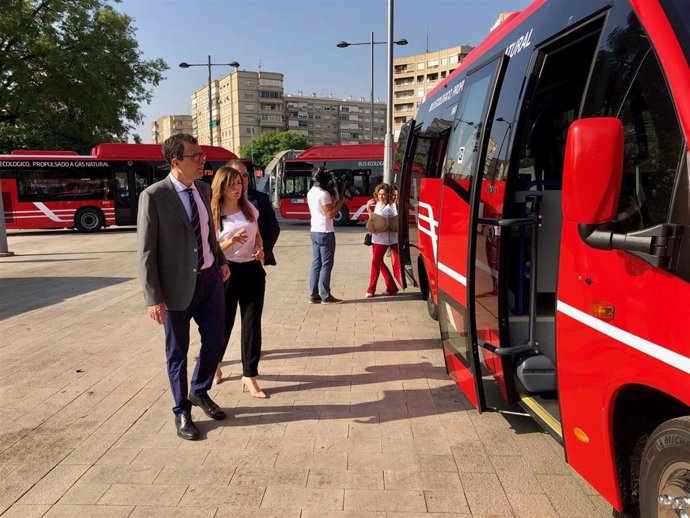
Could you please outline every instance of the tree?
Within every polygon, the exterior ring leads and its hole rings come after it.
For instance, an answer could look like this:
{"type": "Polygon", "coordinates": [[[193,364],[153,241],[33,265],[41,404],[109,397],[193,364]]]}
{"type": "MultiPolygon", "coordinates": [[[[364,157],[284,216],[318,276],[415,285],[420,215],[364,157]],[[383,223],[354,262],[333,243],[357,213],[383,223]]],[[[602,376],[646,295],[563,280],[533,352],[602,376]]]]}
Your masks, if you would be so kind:
{"type": "Polygon", "coordinates": [[[108,0],[4,0],[0,20],[0,153],[16,148],[89,150],[97,142],[126,140],[127,135],[143,118],[139,107],[141,102],[149,102],[152,95],[150,88],[158,85],[168,67],[162,59],[142,60],[131,18],[115,11],[108,0]]]}
{"type": "Polygon", "coordinates": [[[277,153],[289,149],[305,149],[310,147],[306,137],[293,131],[281,132],[276,132],[272,131],[261,134],[240,148],[240,155],[243,157],[251,157],[256,168],[264,168],[277,153]]]}

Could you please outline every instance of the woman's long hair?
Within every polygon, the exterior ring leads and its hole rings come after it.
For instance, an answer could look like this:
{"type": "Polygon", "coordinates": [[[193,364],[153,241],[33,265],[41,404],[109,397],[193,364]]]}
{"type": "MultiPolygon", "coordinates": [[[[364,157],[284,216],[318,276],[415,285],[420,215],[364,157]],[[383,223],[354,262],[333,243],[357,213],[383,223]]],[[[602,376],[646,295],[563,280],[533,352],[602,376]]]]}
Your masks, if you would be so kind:
{"type": "MultiPolygon", "coordinates": [[[[221,220],[221,213],[222,207],[225,201],[225,192],[228,186],[236,179],[242,180],[241,173],[232,167],[223,166],[215,172],[212,184],[212,190],[211,207],[213,222],[216,230],[220,231],[222,227],[221,220]]],[[[239,206],[241,211],[247,220],[251,222],[255,221],[254,215],[250,207],[250,203],[247,198],[245,189],[242,186],[242,193],[238,201],[239,206]]]]}

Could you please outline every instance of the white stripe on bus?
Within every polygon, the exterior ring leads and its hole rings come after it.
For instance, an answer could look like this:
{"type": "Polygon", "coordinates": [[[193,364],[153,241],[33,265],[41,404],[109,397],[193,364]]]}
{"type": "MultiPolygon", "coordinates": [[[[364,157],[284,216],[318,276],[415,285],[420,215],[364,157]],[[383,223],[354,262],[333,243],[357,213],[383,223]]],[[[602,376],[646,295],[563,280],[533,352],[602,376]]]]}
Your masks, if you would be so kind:
{"type": "Polygon", "coordinates": [[[443,263],[439,262],[438,265],[438,269],[446,274],[461,284],[461,285],[466,286],[467,282],[466,277],[462,275],[443,263]]]}
{"type": "Polygon", "coordinates": [[[686,357],[652,342],[637,336],[598,319],[559,300],[557,302],[557,310],[562,313],[585,325],[626,345],[658,360],[668,365],[676,368],[686,373],[690,374],[690,358],[686,357]]]}

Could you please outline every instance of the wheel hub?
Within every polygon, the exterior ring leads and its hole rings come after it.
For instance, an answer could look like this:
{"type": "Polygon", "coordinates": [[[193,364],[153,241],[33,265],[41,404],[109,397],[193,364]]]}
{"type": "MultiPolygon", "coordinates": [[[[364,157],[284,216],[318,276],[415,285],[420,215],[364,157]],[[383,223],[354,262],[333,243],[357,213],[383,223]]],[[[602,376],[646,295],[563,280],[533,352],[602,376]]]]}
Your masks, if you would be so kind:
{"type": "Polygon", "coordinates": [[[682,465],[676,464],[669,467],[664,473],[661,479],[658,502],[658,518],[690,518],[690,466],[684,463],[682,465]]]}

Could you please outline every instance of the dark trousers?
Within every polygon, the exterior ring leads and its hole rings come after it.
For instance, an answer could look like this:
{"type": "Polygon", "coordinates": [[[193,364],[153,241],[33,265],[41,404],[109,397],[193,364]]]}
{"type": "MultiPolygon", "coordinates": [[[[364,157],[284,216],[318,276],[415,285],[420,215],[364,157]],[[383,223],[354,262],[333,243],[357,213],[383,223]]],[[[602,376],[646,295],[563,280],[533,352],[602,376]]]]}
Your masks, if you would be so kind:
{"type": "Polygon", "coordinates": [[[257,377],[262,344],[261,329],[261,319],[264,302],[266,273],[260,261],[252,261],[245,263],[229,262],[231,274],[225,290],[225,339],[220,361],[224,356],[234,325],[238,304],[240,308],[241,322],[241,357],[244,377],[257,377]]]}
{"type": "Polygon", "coordinates": [[[167,311],[164,323],[167,365],[169,379],[175,403],[172,411],[177,415],[191,410],[191,404],[188,399],[187,363],[190,323],[192,317],[197,324],[201,338],[200,351],[192,378],[191,393],[198,395],[206,394],[211,387],[213,378],[223,345],[223,323],[224,303],[222,279],[217,268],[213,267],[203,270],[197,277],[195,291],[189,307],[182,311],[167,311]]]}

